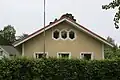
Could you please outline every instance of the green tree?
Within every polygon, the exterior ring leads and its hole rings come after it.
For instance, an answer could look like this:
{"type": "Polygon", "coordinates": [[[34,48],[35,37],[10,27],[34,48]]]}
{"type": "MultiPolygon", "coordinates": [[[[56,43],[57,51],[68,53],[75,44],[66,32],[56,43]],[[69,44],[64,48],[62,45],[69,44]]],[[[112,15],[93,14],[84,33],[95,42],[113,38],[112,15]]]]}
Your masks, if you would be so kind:
{"type": "Polygon", "coordinates": [[[105,54],[104,52],[105,55],[106,60],[107,59],[120,58],[120,50],[117,45],[117,43],[116,45],[114,41],[111,37],[107,37],[107,41],[113,44],[115,46],[113,48],[106,45],[105,48],[105,54]]]}
{"type": "Polygon", "coordinates": [[[15,41],[15,37],[16,31],[13,26],[9,25],[7,26],[5,26],[3,30],[3,34],[4,38],[10,42],[11,43],[13,43],[15,41]]]}
{"type": "Polygon", "coordinates": [[[9,25],[7,26],[5,26],[3,30],[0,30],[0,35],[6,40],[7,40],[8,43],[11,44],[16,40],[15,37],[16,31],[13,26],[9,25]]]}
{"type": "Polygon", "coordinates": [[[0,35],[0,45],[10,45],[9,42],[0,35]]]}
{"type": "Polygon", "coordinates": [[[115,41],[110,37],[108,35],[107,40],[107,41],[114,45],[115,45],[115,41]]]}
{"type": "Polygon", "coordinates": [[[115,28],[118,29],[119,27],[120,14],[120,0],[114,0],[107,5],[102,5],[102,8],[107,10],[110,9],[115,9],[116,7],[117,11],[114,17],[114,21],[113,19],[115,26],[115,28]]]}

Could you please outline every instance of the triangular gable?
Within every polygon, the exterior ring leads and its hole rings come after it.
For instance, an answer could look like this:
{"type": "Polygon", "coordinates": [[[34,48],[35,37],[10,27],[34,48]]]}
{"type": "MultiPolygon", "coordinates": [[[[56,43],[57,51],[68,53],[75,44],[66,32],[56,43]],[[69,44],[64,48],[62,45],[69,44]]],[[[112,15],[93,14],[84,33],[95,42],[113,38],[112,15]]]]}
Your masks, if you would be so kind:
{"type": "MultiPolygon", "coordinates": [[[[67,17],[61,17],[60,19],[53,22],[47,26],[46,25],[45,30],[47,30],[62,22],[65,21],[66,21],[74,26],[78,28],[89,35],[93,37],[106,44],[112,47],[113,47],[113,45],[103,38],[96,34],[84,27],[77,23],[71,19],[67,17]]],[[[44,31],[44,28],[43,28],[39,30],[30,35],[26,38],[13,44],[15,47],[21,44],[34,37],[38,35],[44,31]]]]}

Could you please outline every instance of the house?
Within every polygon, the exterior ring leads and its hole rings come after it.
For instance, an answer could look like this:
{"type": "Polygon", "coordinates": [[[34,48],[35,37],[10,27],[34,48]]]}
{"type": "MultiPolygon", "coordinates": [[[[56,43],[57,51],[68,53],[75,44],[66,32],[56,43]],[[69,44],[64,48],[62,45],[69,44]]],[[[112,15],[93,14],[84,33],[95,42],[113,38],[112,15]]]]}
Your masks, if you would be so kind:
{"type": "Polygon", "coordinates": [[[10,58],[15,56],[19,56],[20,55],[18,51],[12,46],[4,45],[0,45],[0,59],[1,59],[5,57],[6,58],[10,58]]]}
{"type": "Polygon", "coordinates": [[[45,49],[45,54],[46,57],[67,58],[72,58],[89,59],[95,59],[99,60],[104,59],[104,46],[107,45],[111,47],[113,47],[113,45],[103,38],[91,31],[76,22],[76,20],[72,15],[67,13],[67,14],[62,15],[58,21],[56,18],[54,22],[50,22],[50,24],[46,26],[46,27],[39,30],[33,33],[26,38],[17,42],[13,44],[16,48],[21,54],[23,56],[31,57],[36,58],[40,58],[43,56],[44,50],[45,49]],[[44,38],[45,40],[45,47],[44,49],[44,38]],[[45,30],[45,38],[44,35],[44,28],[45,30]]]}

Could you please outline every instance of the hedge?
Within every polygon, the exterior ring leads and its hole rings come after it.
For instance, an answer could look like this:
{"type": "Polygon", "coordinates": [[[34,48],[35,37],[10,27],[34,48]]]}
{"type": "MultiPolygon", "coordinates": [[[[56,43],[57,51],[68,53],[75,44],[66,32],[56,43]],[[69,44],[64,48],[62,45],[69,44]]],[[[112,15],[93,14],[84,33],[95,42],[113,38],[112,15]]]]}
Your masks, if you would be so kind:
{"type": "Polygon", "coordinates": [[[56,59],[52,58],[46,59],[34,59],[20,58],[16,58],[18,59],[13,59],[9,60],[9,59],[0,60],[0,80],[120,80],[120,59],[114,60],[107,60],[99,61],[95,60],[91,61],[75,60],[71,59],[56,59]]]}

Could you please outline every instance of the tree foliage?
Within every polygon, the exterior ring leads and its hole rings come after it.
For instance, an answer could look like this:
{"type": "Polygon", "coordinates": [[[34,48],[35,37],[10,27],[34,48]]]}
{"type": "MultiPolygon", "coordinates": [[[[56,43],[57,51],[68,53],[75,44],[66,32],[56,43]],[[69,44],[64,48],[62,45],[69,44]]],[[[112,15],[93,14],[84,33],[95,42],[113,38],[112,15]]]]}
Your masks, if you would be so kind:
{"type": "Polygon", "coordinates": [[[10,45],[9,42],[0,35],[0,45],[10,45]]]}
{"type": "Polygon", "coordinates": [[[109,36],[107,37],[107,41],[114,45],[115,45],[115,41],[109,36]]]}
{"type": "Polygon", "coordinates": [[[9,25],[7,26],[5,26],[3,30],[0,30],[0,37],[1,35],[3,39],[4,38],[7,42],[5,43],[9,42],[7,43],[11,44],[17,39],[15,37],[16,31],[13,26],[9,25]]]}
{"type": "Polygon", "coordinates": [[[120,0],[114,0],[107,5],[103,5],[102,8],[107,10],[108,9],[113,9],[117,8],[117,11],[114,17],[114,21],[115,27],[117,30],[119,27],[120,14],[120,0]]]}
{"type": "Polygon", "coordinates": [[[106,45],[105,48],[105,54],[104,52],[105,55],[106,60],[107,59],[120,58],[120,48],[116,45],[118,44],[115,44],[114,40],[110,37],[108,35],[107,40],[107,41],[113,44],[115,46],[113,48],[106,45]]]}

